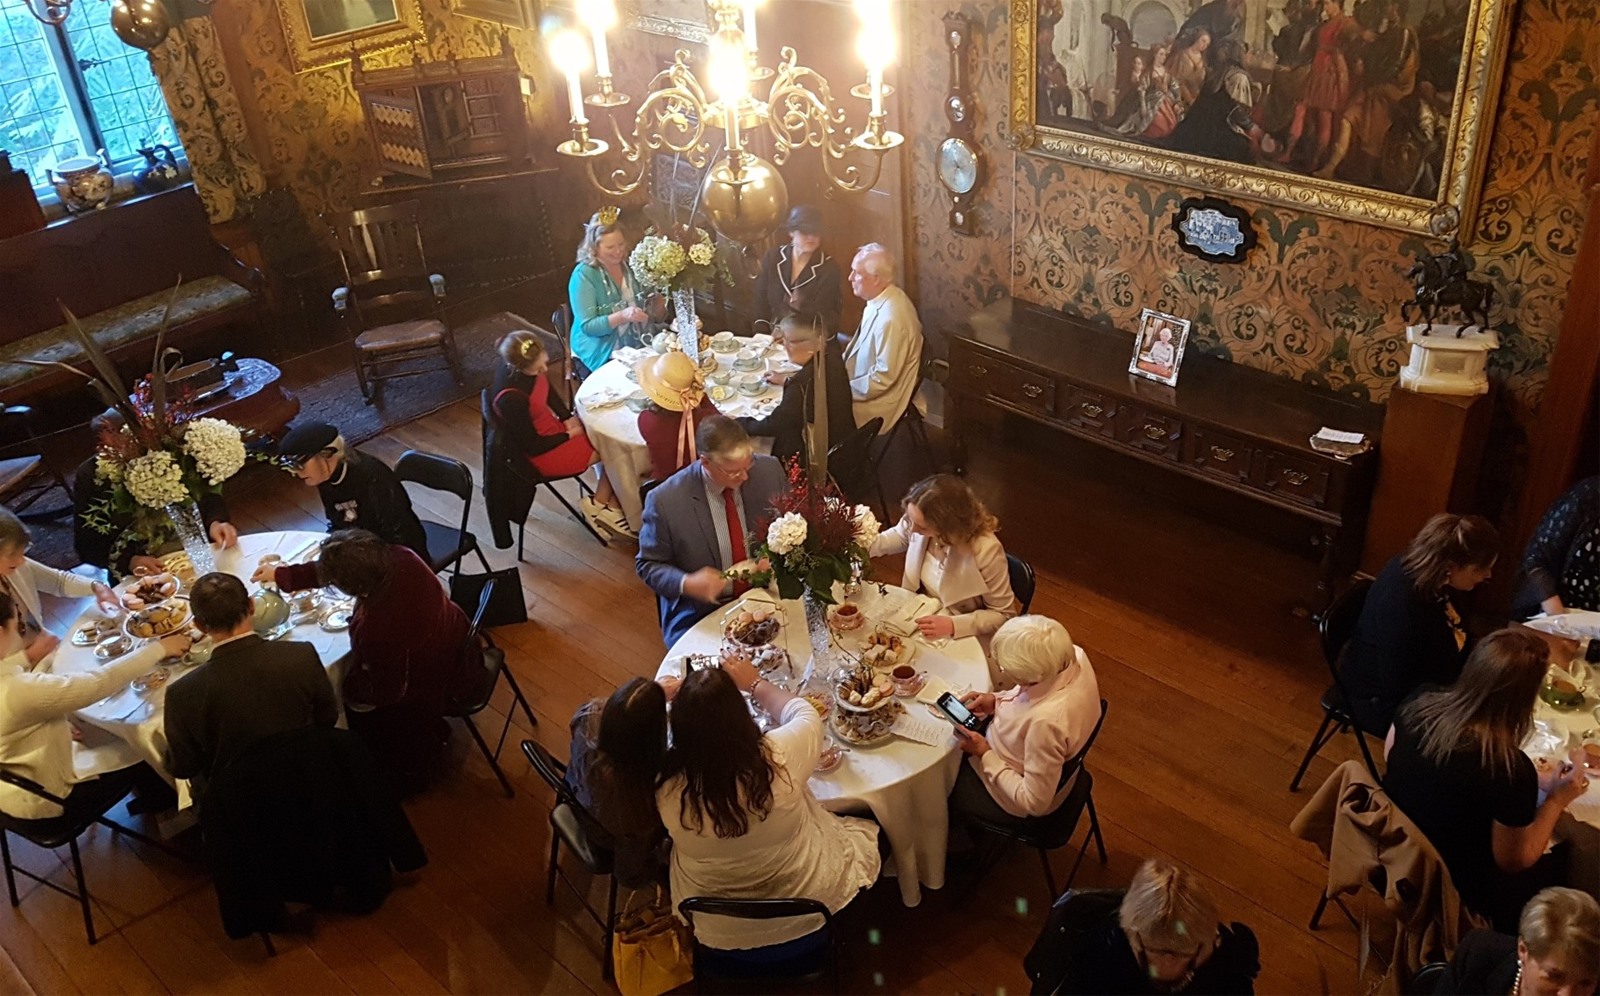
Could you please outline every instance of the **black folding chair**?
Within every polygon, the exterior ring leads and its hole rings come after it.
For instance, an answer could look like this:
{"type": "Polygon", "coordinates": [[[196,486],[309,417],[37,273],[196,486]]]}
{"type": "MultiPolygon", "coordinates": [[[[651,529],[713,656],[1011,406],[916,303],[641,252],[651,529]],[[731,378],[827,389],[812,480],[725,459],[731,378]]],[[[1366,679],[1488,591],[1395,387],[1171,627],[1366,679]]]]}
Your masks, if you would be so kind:
{"type": "Polygon", "coordinates": [[[133,769],[123,769],[77,785],[70,802],[51,793],[31,780],[8,771],[0,770],[0,781],[64,808],[61,816],[38,819],[23,819],[0,812],[0,855],[12,907],[21,905],[14,877],[19,874],[77,901],[80,906],[89,945],[98,942],[77,839],[92,825],[100,824],[117,833],[149,845],[169,854],[175,853],[157,841],[109,819],[106,814],[131,793],[135,783],[133,769]],[[70,890],[13,863],[8,840],[8,834],[14,834],[41,848],[54,850],[64,845],[68,847],[77,891],[70,890]]]}
{"type": "Polygon", "coordinates": [[[1103,866],[1108,860],[1092,796],[1092,777],[1084,763],[1100,732],[1108,709],[1107,700],[1101,699],[1099,717],[1089,737],[1079,752],[1064,765],[1057,791],[1076,775],[1072,790],[1056,810],[1043,816],[1024,819],[1018,823],[996,823],[968,814],[959,814],[962,819],[975,828],[999,837],[1004,841],[987,862],[980,862],[978,880],[999,858],[1008,843],[1017,842],[1036,849],[1039,853],[1050,898],[1059,895],[1048,853],[1069,843],[1084,812],[1089,815],[1089,826],[1064,887],[1070,888],[1087,850],[1091,837],[1095,843],[1103,866]]]}
{"type": "Polygon", "coordinates": [[[884,422],[881,417],[874,417],[829,449],[827,465],[830,477],[846,499],[853,503],[863,503],[870,500],[868,494],[873,482],[871,450],[884,422]]]}
{"type": "Polygon", "coordinates": [[[1028,614],[1036,589],[1036,575],[1033,567],[1027,562],[1009,553],[1006,556],[1008,567],[1009,582],[1014,595],[1020,606],[1020,614],[1028,614]]]}
{"type": "Polygon", "coordinates": [[[565,782],[566,766],[535,740],[522,740],[522,749],[534,769],[555,793],[557,801],[550,814],[551,847],[547,877],[546,904],[553,905],[558,877],[574,894],[585,910],[603,930],[602,976],[608,980],[612,975],[612,937],[615,923],[618,886],[613,871],[613,852],[592,843],[584,827],[597,824],[565,782]],[[560,866],[559,859],[563,841],[592,876],[610,876],[606,914],[602,917],[589,903],[586,896],[560,866]]]}
{"type": "Polygon", "coordinates": [[[1332,682],[1320,698],[1323,718],[1290,783],[1290,792],[1297,791],[1313,759],[1324,746],[1340,733],[1353,732],[1363,759],[1374,780],[1382,785],[1382,778],[1365,734],[1349,704],[1351,700],[1347,694],[1340,675],[1340,659],[1343,649],[1353,634],[1373,583],[1372,578],[1357,578],[1333,603],[1318,621],[1321,648],[1332,682]]]}
{"type": "Polygon", "coordinates": [[[480,649],[483,668],[471,692],[452,704],[445,716],[462,720],[491,767],[508,798],[514,796],[514,789],[497,761],[512,724],[516,707],[520,705],[532,726],[537,726],[537,720],[512,673],[505,665],[504,653],[481,627],[483,617],[488,608],[497,579],[490,579],[484,587],[466,639],[470,644],[480,649]],[[507,707],[502,731],[492,752],[472,719],[490,704],[498,683],[503,677],[514,699],[507,707]]]}
{"type": "Polygon", "coordinates": [[[454,527],[422,518],[430,567],[437,573],[453,567],[452,575],[459,575],[462,561],[469,553],[476,553],[485,572],[492,570],[485,558],[478,539],[468,528],[474,486],[471,471],[464,463],[444,456],[407,449],[395,465],[395,473],[402,482],[416,483],[433,490],[451,493],[463,501],[460,526],[454,527]]]}
{"type": "MultiPolygon", "coordinates": [[[[515,461],[506,458],[503,463],[503,469],[525,480],[531,487],[536,501],[540,485],[544,485],[568,511],[577,522],[603,545],[609,545],[608,540],[593,528],[578,508],[571,503],[555,486],[558,481],[571,480],[577,483],[581,495],[593,495],[593,490],[579,474],[561,478],[548,478],[539,474],[524,460],[515,461]]],[[[486,460],[496,459],[489,444],[489,432],[496,419],[489,390],[485,389],[481,395],[481,408],[483,443],[486,460]]],[[[517,550],[518,562],[523,561],[524,554],[526,519],[519,525],[517,550]]]]}
{"type": "Polygon", "coordinates": [[[821,937],[816,949],[779,964],[755,966],[735,961],[715,949],[709,949],[696,942],[694,956],[694,972],[697,991],[702,991],[705,981],[720,979],[743,982],[740,991],[750,991],[747,987],[753,980],[801,983],[830,978],[833,992],[839,992],[838,941],[831,914],[824,903],[808,898],[734,899],[696,896],[682,900],[678,907],[692,927],[694,915],[699,914],[748,919],[765,920],[820,916],[822,920],[821,937]]]}
{"type": "MultiPolygon", "coordinates": [[[[559,351],[552,351],[550,361],[551,369],[559,371],[560,392],[569,406],[573,406],[576,391],[581,384],[576,365],[576,358],[571,355],[570,346],[571,342],[572,312],[569,304],[563,303],[554,310],[551,317],[552,337],[559,341],[559,351]]],[[[550,340],[546,339],[547,350],[551,347],[550,340]]],[[[544,333],[544,329],[536,329],[535,332],[544,333]]]]}

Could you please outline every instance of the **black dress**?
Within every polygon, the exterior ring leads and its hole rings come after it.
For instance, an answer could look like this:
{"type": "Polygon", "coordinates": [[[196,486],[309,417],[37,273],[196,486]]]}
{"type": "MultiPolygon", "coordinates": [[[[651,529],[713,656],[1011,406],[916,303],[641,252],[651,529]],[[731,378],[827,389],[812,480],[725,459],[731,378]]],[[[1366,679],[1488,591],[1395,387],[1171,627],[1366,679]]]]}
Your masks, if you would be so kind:
{"type": "MultiPolygon", "coordinates": [[[[1144,967],[1139,963],[1117,918],[1123,890],[1075,890],[1062,897],[1052,908],[1045,927],[1023,962],[1032,981],[1032,993],[1089,994],[1151,994],[1170,991],[1153,987],[1144,967]]],[[[1178,992],[1200,996],[1224,996],[1254,993],[1254,981],[1260,970],[1259,944],[1253,932],[1244,924],[1218,925],[1218,942],[1210,957],[1194,970],[1192,977],[1178,992]]]]}
{"type": "Polygon", "coordinates": [[[1485,996],[1509,993],[1518,971],[1517,936],[1481,929],[1469,932],[1463,937],[1445,972],[1434,989],[1435,996],[1485,996]]]}
{"type": "Polygon", "coordinates": [[[1455,681],[1465,660],[1465,634],[1460,625],[1460,618],[1447,593],[1432,595],[1418,591],[1396,555],[1382,570],[1374,583],[1340,661],[1340,677],[1362,729],[1377,736],[1385,736],[1399,704],[1422,684],[1450,685],[1455,681]]]}
{"type": "Polygon", "coordinates": [[[1600,475],[1582,480],[1547,510],[1527,548],[1522,562],[1523,582],[1512,612],[1512,619],[1524,620],[1540,613],[1544,599],[1559,595],[1568,610],[1600,610],[1600,475]]]}
{"type": "MultiPolygon", "coordinates": [[[[744,417],[736,419],[749,435],[773,437],[772,456],[781,460],[806,454],[804,430],[814,419],[813,383],[817,361],[815,356],[785,383],[781,400],[772,414],[763,419],[744,417]]],[[[837,344],[829,338],[822,356],[827,379],[828,444],[831,449],[856,430],[849,378],[837,344]]]]}
{"type": "Polygon", "coordinates": [[[837,262],[820,247],[797,278],[792,276],[793,246],[787,242],[770,249],[763,260],[756,284],[755,303],[756,318],[775,324],[788,314],[795,311],[816,313],[822,317],[830,336],[840,331],[842,308],[841,274],[837,262]]]}

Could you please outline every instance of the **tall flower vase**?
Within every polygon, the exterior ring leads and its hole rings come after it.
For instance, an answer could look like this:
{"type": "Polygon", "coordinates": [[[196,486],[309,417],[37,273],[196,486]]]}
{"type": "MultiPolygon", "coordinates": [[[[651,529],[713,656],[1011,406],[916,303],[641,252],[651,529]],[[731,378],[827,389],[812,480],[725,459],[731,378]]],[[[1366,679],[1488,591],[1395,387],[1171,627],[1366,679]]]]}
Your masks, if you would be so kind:
{"type": "Polygon", "coordinates": [[[802,686],[810,686],[814,679],[825,680],[830,679],[839,666],[838,658],[832,647],[832,635],[828,623],[828,604],[808,589],[803,593],[802,600],[805,614],[807,631],[813,653],[802,677],[802,686]]]}
{"type": "Polygon", "coordinates": [[[175,534],[194,568],[196,579],[217,570],[203,519],[196,504],[191,503],[167,505],[166,512],[172,522],[175,534]]]}
{"type": "Polygon", "coordinates": [[[695,296],[692,290],[680,287],[672,292],[672,299],[675,312],[673,326],[678,336],[682,350],[696,363],[700,363],[699,344],[699,335],[696,323],[695,296]]]}

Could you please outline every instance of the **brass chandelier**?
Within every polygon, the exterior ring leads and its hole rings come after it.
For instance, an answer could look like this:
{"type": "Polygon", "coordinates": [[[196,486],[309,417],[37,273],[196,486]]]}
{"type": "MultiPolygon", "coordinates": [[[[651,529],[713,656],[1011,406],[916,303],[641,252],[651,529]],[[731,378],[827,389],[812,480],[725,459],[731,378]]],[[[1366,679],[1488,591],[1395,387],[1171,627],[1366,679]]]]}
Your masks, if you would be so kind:
{"type": "Polygon", "coordinates": [[[643,181],[655,152],[675,153],[704,174],[699,203],[715,229],[730,240],[746,245],[773,233],[788,212],[787,190],[778,169],[797,148],[817,148],[829,182],[843,193],[870,190],[879,178],[884,154],[903,143],[903,136],[887,128],[884,101],[893,92],[882,80],[894,46],[887,0],[856,0],[862,27],[859,49],[867,68],[867,80],[849,91],[869,104],[865,128],[856,133],[846,123],[846,111],[834,103],[828,81],[819,72],[799,64],[794,48],[782,46],[776,71],[758,65],[755,0],[708,0],[716,29],[709,42],[707,73],[713,92],[709,94],[689,64],[689,51],[678,49],[673,64],[653,77],[626,133],[619,119],[633,99],[615,89],[604,34],[616,22],[611,0],[579,0],[579,15],[592,35],[596,92],[584,97],[580,78],[589,65],[590,47],[576,31],[559,32],[550,41],[551,58],[566,77],[573,137],[557,146],[558,153],[584,162],[592,185],[613,198],[633,193],[643,181]],[[591,135],[588,108],[609,122],[615,145],[591,135]],[[771,162],[751,151],[751,142],[764,128],[774,139],[771,162]],[[771,81],[765,100],[753,96],[752,89],[771,81]]]}

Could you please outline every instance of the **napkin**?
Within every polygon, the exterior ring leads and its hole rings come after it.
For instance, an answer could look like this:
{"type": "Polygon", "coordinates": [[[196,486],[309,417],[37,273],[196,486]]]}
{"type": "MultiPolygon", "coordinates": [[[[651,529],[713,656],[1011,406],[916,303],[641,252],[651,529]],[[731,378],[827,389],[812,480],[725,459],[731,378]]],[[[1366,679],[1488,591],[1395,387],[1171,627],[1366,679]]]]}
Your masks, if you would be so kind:
{"type": "Polygon", "coordinates": [[[624,396],[619,392],[610,388],[602,388],[597,390],[584,401],[585,407],[591,411],[604,410],[620,406],[624,401],[624,396]]]}
{"type": "Polygon", "coordinates": [[[652,355],[652,351],[645,349],[633,347],[625,347],[614,350],[612,357],[626,366],[631,367],[645,357],[652,355]]]}
{"type": "Polygon", "coordinates": [[[1546,633],[1570,639],[1589,639],[1600,638],[1600,612],[1588,611],[1573,611],[1555,615],[1542,615],[1528,620],[1523,624],[1528,627],[1546,633]]]}

